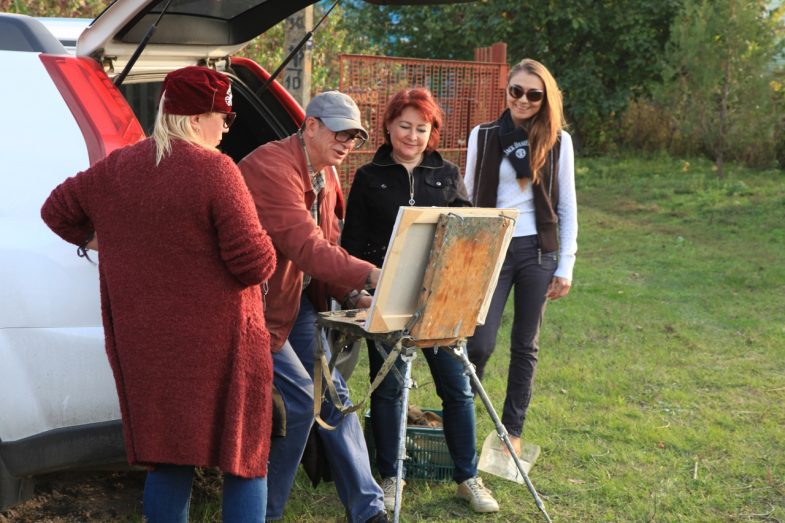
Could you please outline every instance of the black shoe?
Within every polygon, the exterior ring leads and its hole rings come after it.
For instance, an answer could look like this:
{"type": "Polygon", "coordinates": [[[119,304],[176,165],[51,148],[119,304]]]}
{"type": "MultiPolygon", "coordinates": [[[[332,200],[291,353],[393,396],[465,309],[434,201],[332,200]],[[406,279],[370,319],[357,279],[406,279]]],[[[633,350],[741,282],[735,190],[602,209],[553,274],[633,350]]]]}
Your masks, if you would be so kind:
{"type": "Polygon", "coordinates": [[[391,521],[388,517],[386,511],[380,511],[372,517],[365,522],[368,523],[391,523],[391,521]]]}

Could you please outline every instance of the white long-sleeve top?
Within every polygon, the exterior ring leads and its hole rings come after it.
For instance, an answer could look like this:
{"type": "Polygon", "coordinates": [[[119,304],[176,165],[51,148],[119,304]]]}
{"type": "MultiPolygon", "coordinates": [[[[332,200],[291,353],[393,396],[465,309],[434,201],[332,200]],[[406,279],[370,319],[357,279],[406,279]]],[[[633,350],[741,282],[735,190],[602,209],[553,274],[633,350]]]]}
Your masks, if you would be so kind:
{"type": "MultiPolygon", "coordinates": [[[[572,139],[567,131],[562,130],[557,179],[559,186],[559,199],[556,211],[559,221],[559,258],[555,275],[571,281],[576,257],[578,225],[574,170],[574,155],[572,139]]],[[[503,156],[500,167],[496,207],[501,208],[513,208],[518,210],[519,214],[513,234],[514,237],[533,235],[537,234],[533,193],[530,182],[523,190],[519,185],[514,168],[507,158],[503,156]]],[[[479,125],[471,131],[468,143],[467,159],[464,180],[469,196],[474,194],[474,179],[477,154],[477,144],[479,125]]]]}

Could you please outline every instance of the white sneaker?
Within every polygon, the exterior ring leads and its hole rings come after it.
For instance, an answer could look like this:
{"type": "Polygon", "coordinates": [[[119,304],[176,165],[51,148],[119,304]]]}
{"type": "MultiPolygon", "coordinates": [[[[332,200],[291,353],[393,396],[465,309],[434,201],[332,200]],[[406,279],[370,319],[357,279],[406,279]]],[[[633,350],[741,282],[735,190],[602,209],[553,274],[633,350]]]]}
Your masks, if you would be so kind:
{"type": "MultiPolygon", "coordinates": [[[[396,489],[396,477],[389,477],[384,479],[383,477],[381,486],[384,493],[384,502],[385,508],[389,511],[394,510],[396,489]]],[[[403,498],[403,489],[406,484],[405,480],[401,480],[401,505],[403,498]]]]}
{"type": "Polygon", "coordinates": [[[475,512],[482,513],[499,512],[499,507],[498,503],[493,497],[491,491],[484,486],[481,478],[478,476],[473,478],[470,478],[458,485],[457,492],[458,497],[469,502],[471,507],[475,512]]]}

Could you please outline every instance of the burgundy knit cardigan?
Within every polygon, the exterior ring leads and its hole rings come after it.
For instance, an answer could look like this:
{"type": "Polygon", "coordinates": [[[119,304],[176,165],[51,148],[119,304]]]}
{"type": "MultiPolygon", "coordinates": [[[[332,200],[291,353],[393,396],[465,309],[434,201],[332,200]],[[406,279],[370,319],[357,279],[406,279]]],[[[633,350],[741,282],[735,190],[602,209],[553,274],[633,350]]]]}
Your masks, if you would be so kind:
{"type": "Polygon", "coordinates": [[[226,156],[176,139],[172,152],[155,167],[155,143],[149,139],[119,150],[55,188],[42,208],[42,218],[54,232],[70,243],[81,244],[95,231],[100,248],[99,274],[106,349],[119,395],[128,460],[132,465],[177,464],[215,467],[241,477],[266,476],[270,441],[272,364],[259,286],[275,269],[275,253],[270,239],[259,223],[252,199],[235,164],[226,156]]]}

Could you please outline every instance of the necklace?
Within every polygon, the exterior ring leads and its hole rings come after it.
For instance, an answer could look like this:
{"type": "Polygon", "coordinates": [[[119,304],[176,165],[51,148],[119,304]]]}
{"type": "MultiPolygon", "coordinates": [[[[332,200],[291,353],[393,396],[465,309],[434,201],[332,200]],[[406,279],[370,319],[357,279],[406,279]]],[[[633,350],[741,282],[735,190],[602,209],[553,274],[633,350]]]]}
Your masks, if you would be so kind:
{"type": "Polygon", "coordinates": [[[410,198],[408,202],[410,206],[414,206],[415,202],[414,197],[414,187],[413,172],[407,169],[409,181],[410,193],[410,198]]]}

